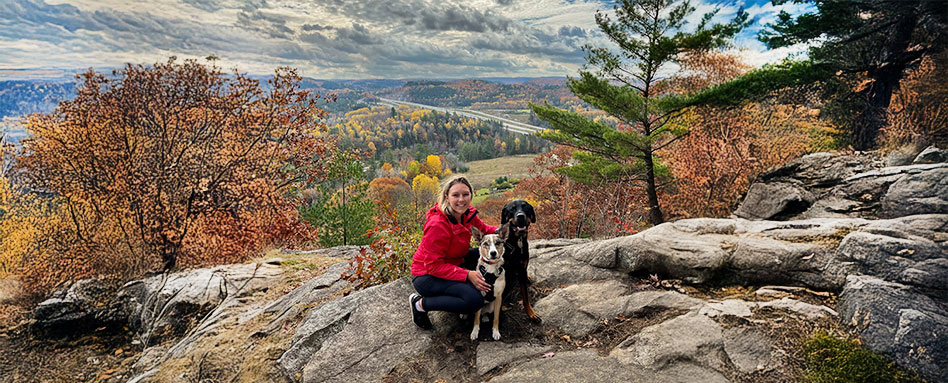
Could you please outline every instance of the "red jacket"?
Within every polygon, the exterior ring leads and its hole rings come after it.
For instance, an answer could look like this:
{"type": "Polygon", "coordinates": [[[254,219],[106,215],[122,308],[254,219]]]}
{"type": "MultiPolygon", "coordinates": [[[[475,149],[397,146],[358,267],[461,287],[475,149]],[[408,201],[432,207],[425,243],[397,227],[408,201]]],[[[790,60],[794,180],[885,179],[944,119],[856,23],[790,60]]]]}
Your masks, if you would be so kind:
{"type": "Polygon", "coordinates": [[[463,215],[461,223],[454,223],[454,218],[444,214],[437,204],[427,212],[421,242],[413,258],[411,266],[411,273],[415,276],[429,275],[448,280],[463,281],[467,280],[467,271],[459,266],[463,263],[464,257],[470,249],[471,227],[475,227],[485,234],[490,234],[495,232],[498,228],[485,224],[476,214],[476,209],[469,207],[468,211],[463,215]]]}

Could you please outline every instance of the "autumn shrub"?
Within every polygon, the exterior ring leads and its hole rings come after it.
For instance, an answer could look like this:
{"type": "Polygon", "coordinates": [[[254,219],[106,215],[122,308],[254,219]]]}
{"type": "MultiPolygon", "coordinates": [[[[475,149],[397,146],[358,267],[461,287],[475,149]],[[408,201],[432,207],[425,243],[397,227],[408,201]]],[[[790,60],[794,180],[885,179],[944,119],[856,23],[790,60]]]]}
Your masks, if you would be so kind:
{"type": "Polygon", "coordinates": [[[378,225],[367,234],[376,239],[367,247],[360,247],[360,254],[350,259],[348,266],[343,274],[343,278],[348,281],[353,282],[356,288],[363,288],[392,281],[402,277],[410,275],[410,267],[413,256],[421,240],[421,228],[411,220],[403,221],[398,211],[383,201],[377,201],[384,211],[384,215],[380,219],[378,225]]]}
{"type": "Polygon", "coordinates": [[[948,83],[943,79],[948,78],[948,53],[943,52],[938,58],[926,57],[901,83],[900,89],[894,93],[891,103],[887,111],[888,124],[883,129],[880,139],[880,147],[887,151],[892,151],[904,145],[911,144],[919,146],[936,145],[942,148],[948,148],[948,83]]]}
{"type": "Polygon", "coordinates": [[[216,67],[190,60],[180,63],[173,59],[150,66],[131,64],[109,76],[92,71],[82,74],[75,99],[61,103],[53,113],[29,116],[25,125],[32,137],[23,141],[23,151],[16,156],[15,170],[28,190],[43,192],[45,211],[35,225],[42,228],[35,249],[18,257],[24,282],[41,292],[62,281],[93,275],[133,278],[147,271],[169,270],[177,265],[206,265],[245,259],[264,246],[308,240],[314,233],[297,217],[300,185],[316,181],[325,175],[324,159],[329,156],[329,143],[320,120],[325,113],[317,107],[315,97],[300,87],[301,78],[291,69],[279,69],[266,87],[240,73],[226,74],[216,67]]]}
{"type": "MultiPolygon", "coordinates": [[[[570,163],[572,156],[572,149],[565,146],[558,146],[549,152],[538,156],[534,159],[535,163],[531,170],[531,176],[523,179],[505,199],[524,198],[534,206],[537,217],[537,223],[531,226],[531,238],[609,237],[634,233],[642,229],[648,216],[647,203],[642,188],[629,182],[604,182],[599,184],[589,185],[577,182],[557,171],[570,163]]],[[[498,218],[500,210],[496,212],[498,218]]]]}
{"type": "Polygon", "coordinates": [[[667,202],[669,214],[672,218],[701,217],[722,217],[728,215],[755,177],[763,171],[782,164],[805,153],[835,149],[833,135],[838,132],[832,125],[819,119],[816,109],[798,105],[766,105],[754,103],[738,109],[722,110],[703,108],[691,111],[682,117],[680,122],[689,125],[689,133],[662,155],[667,160],[674,179],[668,190],[669,198],[667,202]]]}
{"type": "MultiPolygon", "coordinates": [[[[660,152],[660,157],[665,159],[672,174],[672,182],[667,185],[665,206],[670,218],[705,217],[722,217],[728,215],[755,177],[764,170],[784,163],[804,153],[835,149],[838,145],[835,139],[840,133],[835,127],[819,118],[819,109],[804,96],[782,97],[793,102],[748,103],[740,107],[729,108],[696,107],[685,111],[671,123],[688,132],[677,142],[660,152]]],[[[674,92],[688,93],[731,80],[748,71],[750,67],[742,63],[736,55],[719,52],[699,52],[687,56],[681,61],[683,71],[661,85],[674,92]]]]}

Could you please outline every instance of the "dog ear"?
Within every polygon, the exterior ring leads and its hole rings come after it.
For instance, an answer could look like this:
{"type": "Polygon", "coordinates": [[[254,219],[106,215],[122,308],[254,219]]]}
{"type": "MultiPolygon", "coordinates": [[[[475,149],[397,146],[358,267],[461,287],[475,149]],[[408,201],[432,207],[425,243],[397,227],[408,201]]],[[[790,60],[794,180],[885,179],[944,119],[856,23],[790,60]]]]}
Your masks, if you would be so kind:
{"type": "Polygon", "coordinates": [[[510,210],[511,204],[509,203],[503,207],[502,212],[501,224],[508,222],[508,219],[511,218],[510,210]]]}
{"type": "Polygon", "coordinates": [[[471,232],[474,238],[475,242],[480,242],[483,237],[483,233],[480,230],[473,226],[471,226],[471,232]]]}
{"type": "Polygon", "coordinates": [[[497,229],[496,233],[499,237],[501,241],[506,241],[506,239],[510,230],[510,224],[508,223],[503,223],[501,227],[497,229]]]}
{"type": "Polygon", "coordinates": [[[536,223],[536,218],[533,206],[526,202],[524,202],[523,209],[525,212],[528,218],[530,219],[531,223],[536,223]]]}

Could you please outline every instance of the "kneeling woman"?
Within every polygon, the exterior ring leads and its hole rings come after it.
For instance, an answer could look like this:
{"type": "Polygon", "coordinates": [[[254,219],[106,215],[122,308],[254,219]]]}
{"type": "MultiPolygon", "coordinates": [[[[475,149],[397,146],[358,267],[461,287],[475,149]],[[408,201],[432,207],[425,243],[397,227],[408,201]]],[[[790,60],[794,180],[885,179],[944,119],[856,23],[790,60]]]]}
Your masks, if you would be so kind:
{"type": "Polygon", "coordinates": [[[440,189],[438,203],[427,212],[421,242],[413,258],[411,268],[413,286],[419,294],[411,294],[410,299],[414,323],[424,329],[430,329],[432,325],[427,315],[427,311],[445,311],[464,314],[473,314],[485,303],[481,291],[488,291],[490,286],[479,272],[474,270],[479,255],[477,249],[470,249],[471,229],[472,225],[485,234],[494,233],[497,228],[486,224],[478,218],[476,209],[470,206],[473,195],[473,189],[465,177],[455,177],[445,182],[440,189]]]}

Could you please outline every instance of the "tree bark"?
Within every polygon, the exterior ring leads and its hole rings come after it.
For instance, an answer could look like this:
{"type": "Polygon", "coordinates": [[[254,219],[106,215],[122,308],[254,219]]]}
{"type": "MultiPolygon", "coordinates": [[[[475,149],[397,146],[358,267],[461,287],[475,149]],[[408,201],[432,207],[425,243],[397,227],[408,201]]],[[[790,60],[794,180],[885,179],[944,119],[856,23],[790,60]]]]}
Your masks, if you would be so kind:
{"type": "Polygon", "coordinates": [[[657,195],[657,189],[655,181],[654,166],[650,145],[645,151],[644,159],[646,168],[646,189],[648,198],[649,210],[649,214],[648,223],[652,225],[657,225],[664,222],[664,218],[659,203],[657,195]]]}
{"type": "Polygon", "coordinates": [[[875,147],[877,137],[879,132],[886,124],[886,111],[890,104],[892,95],[898,88],[904,72],[909,65],[922,56],[908,51],[912,36],[918,22],[917,3],[905,4],[905,10],[895,27],[891,39],[886,47],[885,54],[887,55],[880,66],[872,69],[868,75],[871,81],[868,87],[861,92],[866,100],[866,105],[861,112],[853,129],[853,147],[857,150],[869,150],[875,147]]]}

